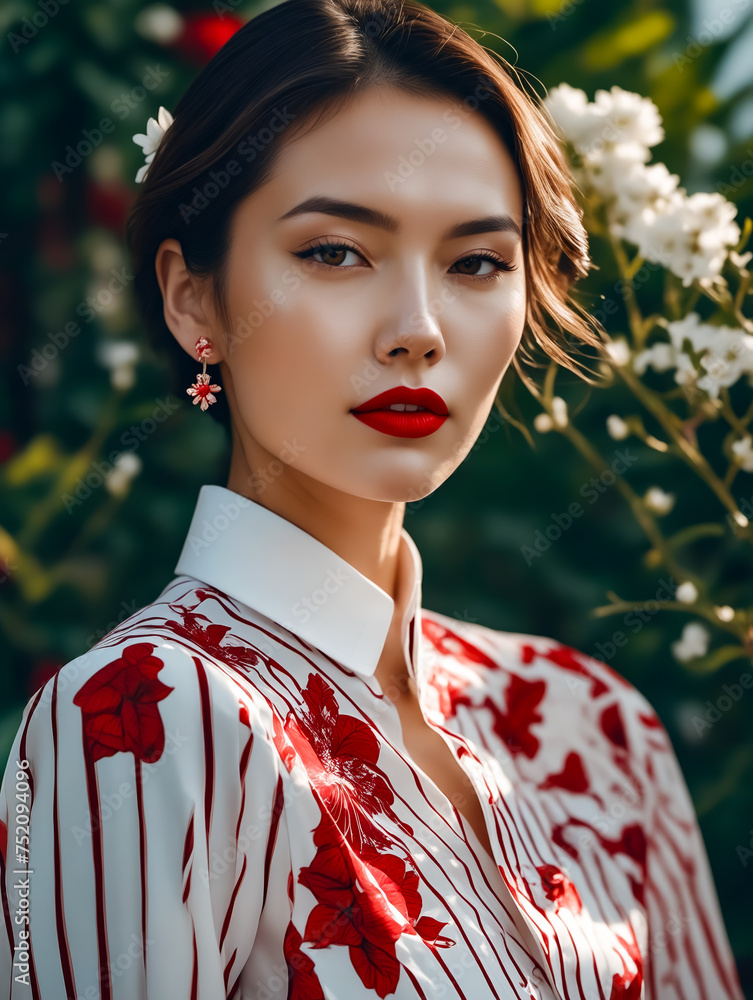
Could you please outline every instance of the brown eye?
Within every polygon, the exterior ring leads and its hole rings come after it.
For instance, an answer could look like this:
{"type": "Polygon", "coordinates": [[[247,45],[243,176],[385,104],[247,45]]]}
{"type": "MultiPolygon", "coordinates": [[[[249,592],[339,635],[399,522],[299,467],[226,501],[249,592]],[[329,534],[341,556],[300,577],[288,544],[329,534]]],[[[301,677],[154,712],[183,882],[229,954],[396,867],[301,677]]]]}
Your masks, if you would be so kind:
{"type": "Polygon", "coordinates": [[[342,259],[337,259],[347,251],[342,248],[330,246],[322,248],[317,251],[322,258],[323,263],[336,266],[338,264],[342,263],[342,259]]]}
{"type": "MultiPolygon", "coordinates": [[[[477,257],[469,257],[457,262],[456,266],[462,268],[468,266],[474,266],[474,261],[477,268],[478,266],[478,261],[481,259],[477,257]]],[[[476,273],[472,271],[461,271],[461,273],[472,274],[476,273]]]]}
{"type": "Polygon", "coordinates": [[[347,270],[351,267],[342,267],[343,261],[342,254],[352,253],[363,260],[362,254],[354,247],[348,244],[340,242],[319,242],[303,250],[293,254],[301,259],[316,258],[323,258],[314,261],[326,267],[347,270]]]}
{"type": "Polygon", "coordinates": [[[493,270],[486,274],[479,274],[473,271],[468,271],[462,270],[458,272],[464,276],[468,276],[473,277],[480,281],[484,281],[493,280],[501,276],[501,272],[512,271],[516,270],[517,266],[489,252],[470,255],[456,262],[454,268],[460,268],[478,266],[478,262],[488,261],[494,265],[493,270]]]}

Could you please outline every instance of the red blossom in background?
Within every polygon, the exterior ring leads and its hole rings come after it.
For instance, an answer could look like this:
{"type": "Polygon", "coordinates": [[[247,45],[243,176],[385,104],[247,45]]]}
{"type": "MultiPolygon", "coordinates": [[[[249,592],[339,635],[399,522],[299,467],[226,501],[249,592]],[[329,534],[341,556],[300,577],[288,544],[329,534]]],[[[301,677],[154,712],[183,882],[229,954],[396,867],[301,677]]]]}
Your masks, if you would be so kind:
{"type": "Polygon", "coordinates": [[[153,643],[141,642],[125,647],[120,657],[102,668],[86,681],[73,698],[73,702],[82,709],[84,737],[93,762],[103,757],[111,756],[118,752],[132,752],[137,759],[151,763],[159,759],[164,749],[164,728],[156,703],[166,697],[174,689],[157,680],[157,674],[164,666],[164,662],[152,654],[155,647],[153,643]]]}
{"type": "Polygon", "coordinates": [[[88,181],[85,190],[85,199],[86,211],[92,224],[102,226],[119,234],[123,232],[128,212],[135,198],[133,190],[127,185],[119,181],[88,181]]]}
{"type": "Polygon", "coordinates": [[[185,24],[182,32],[173,43],[173,47],[190,61],[204,66],[246,22],[232,15],[222,15],[206,13],[187,13],[183,15],[185,24]]]}
{"type": "Polygon", "coordinates": [[[18,449],[18,443],[16,438],[10,431],[4,430],[0,430],[0,465],[5,463],[18,449]]]}

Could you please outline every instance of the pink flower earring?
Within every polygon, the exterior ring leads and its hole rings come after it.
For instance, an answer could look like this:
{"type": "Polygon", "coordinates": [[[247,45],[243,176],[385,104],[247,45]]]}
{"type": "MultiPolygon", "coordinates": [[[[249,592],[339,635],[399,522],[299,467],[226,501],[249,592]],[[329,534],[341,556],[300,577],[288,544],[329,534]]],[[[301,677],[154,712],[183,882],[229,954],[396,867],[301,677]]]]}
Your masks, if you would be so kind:
{"type": "Polygon", "coordinates": [[[211,383],[211,376],[206,373],[207,362],[206,358],[211,355],[213,348],[212,342],[203,336],[196,340],[195,349],[199,360],[203,362],[203,372],[197,375],[196,382],[186,390],[187,394],[194,396],[193,405],[200,403],[201,410],[207,410],[209,405],[217,401],[213,393],[221,391],[222,386],[211,383]]]}

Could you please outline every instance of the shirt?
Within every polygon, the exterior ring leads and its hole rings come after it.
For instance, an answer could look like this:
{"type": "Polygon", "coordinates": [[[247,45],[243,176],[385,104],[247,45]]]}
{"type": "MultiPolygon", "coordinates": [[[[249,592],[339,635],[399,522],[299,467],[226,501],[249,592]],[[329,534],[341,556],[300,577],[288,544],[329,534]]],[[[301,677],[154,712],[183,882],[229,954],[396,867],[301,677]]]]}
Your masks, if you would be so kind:
{"type": "Polygon", "coordinates": [[[0,932],[0,997],[93,1000],[369,1000],[373,998],[489,1000],[744,1000],[693,806],[666,731],[646,699],[606,664],[548,637],[499,631],[421,608],[422,561],[413,539],[401,528],[398,593],[410,596],[400,625],[406,664],[426,723],[442,737],[479,798],[493,852],[490,856],[459,809],[417,765],[406,751],[398,708],[374,676],[392,618],[394,599],[317,539],[262,505],[224,487],[204,485],[173,578],[159,596],[57,672],[27,702],[0,788],[3,926],[0,932]]]}

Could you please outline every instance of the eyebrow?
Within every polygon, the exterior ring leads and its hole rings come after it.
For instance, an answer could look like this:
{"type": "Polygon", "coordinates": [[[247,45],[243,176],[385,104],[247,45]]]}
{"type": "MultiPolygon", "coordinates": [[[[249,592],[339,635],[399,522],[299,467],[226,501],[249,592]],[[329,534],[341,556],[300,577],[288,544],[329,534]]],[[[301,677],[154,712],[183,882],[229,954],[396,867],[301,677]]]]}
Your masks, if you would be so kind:
{"type": "MultiPolygon", "coordinates": [[[[378,227],[392,233],[397,233],[400,229],[400,222],[396,217],[381,211],[361,205],[324,196],[312,196],[279,217],[278,222],[304,213],[318,213],[331,215],[378,227]]],[[[443,241],[492,232],[511,232],[522,238],[520,227],[510,215],[491,215],[459,223],[450,227],[442,236],[443,241]]]]}

